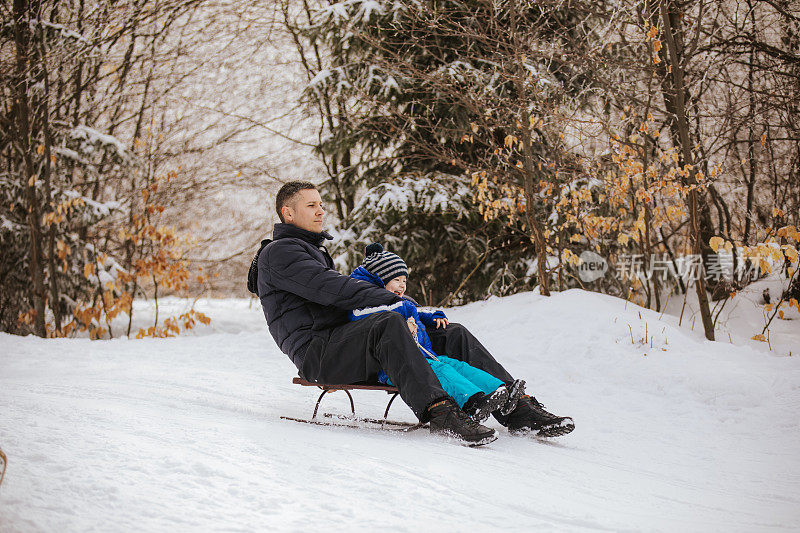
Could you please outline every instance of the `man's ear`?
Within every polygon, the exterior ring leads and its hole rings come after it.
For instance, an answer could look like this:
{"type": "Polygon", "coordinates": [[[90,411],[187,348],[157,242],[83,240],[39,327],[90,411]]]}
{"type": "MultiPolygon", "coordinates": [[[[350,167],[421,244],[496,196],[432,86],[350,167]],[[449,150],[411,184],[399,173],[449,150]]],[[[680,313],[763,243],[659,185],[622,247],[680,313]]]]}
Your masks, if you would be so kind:
{"type": "Polygon", "coordinates": [[[284,220],[288,221],[293,218],[293,214],[292,209],[288,205],[284,205],[281,209],[281,212],[283,216],[284,220]]]}

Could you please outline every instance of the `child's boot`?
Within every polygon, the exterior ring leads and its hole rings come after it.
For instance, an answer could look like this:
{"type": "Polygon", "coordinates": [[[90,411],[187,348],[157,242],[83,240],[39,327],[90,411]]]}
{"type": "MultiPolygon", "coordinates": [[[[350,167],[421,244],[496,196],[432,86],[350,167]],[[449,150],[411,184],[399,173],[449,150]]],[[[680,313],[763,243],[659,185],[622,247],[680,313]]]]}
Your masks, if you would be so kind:
{"type": "Polygon", "coordinates": [[[484,422],[489,417],[491,413],[500,409],[508,402],[509,394],[507,387],[503,385],[488,395],[480,393],[473,396],[464,404],[464,411],[468,414],[475,420],[480,423],[484,422]]]}
{"type": "Polygon", "coordinates": [[[508,399],[504,405],[499,410],[501,415],[508,415],[516,409],[519,400],[525,393],[525,381],[521,379],[517,379],[512,384],[507,386],[508,390],[508,399]]]}

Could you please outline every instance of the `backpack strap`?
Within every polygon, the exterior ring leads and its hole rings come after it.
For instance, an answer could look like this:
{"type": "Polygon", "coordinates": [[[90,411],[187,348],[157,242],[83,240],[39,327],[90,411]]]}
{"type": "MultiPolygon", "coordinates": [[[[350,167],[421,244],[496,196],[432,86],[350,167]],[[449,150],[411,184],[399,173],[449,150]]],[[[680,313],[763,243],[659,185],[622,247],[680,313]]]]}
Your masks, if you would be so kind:
{"type": "Polygon", "coordinates": [[[272,242],[271,238],[262,240],[259,248],[252,261],[248,272],[247,285],[248,291],[256,295],[258,294],[258,289],[257,285],[258,281],[258,259],[265,246],[272,242]]]}

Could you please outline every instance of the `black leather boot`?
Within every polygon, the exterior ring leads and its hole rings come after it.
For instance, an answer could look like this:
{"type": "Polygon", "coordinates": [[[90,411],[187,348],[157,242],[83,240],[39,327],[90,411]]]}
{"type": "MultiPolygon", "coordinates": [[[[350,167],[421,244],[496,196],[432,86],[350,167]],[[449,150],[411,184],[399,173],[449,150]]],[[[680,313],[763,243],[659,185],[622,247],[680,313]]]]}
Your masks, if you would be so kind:
{"type": "Polygon", "coordinates": [[[480,424],[471,418],[460,409],[453,399],[449,397],[431,404],[427,409],[430,416],[430,433],[435,434],[446,435],[454,438],[469,446],[480,446],[498,439],[495,431],[480,424]]]}
{"type": "Polygon", "coordinates": [[[560,417],[546,411],[543,405],[533,397],[524,394],[519,400],[515,409],[507,417],[501,416],[496,417],[502,424],[506,426],[512,435],[523,435],[535,431],[537,436],[546,437],[554,437],[568,434],[574,430],[574,421],[569,417],[560,417]]]}

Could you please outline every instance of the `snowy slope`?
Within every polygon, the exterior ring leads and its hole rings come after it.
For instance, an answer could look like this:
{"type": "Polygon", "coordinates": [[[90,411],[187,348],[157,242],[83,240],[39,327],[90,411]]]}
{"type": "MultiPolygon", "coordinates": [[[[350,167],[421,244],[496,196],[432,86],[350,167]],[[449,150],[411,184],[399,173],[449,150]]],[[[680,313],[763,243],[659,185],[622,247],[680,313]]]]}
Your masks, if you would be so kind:
{"type": "MultiPolygon", "coordinates": [[[[675,325],[677,321],[603,295],[573,290],[546,298],[528,293],[448,310],[451,319],[468,325],[515,375],[529,380],[529,389],[553,411],[574,416],[576,432],[548,443],[501,433],[499,441],[478,449],[465,448],[423,432],[401,435],[375,431],[316,427],[280,420],[279,415],[309,416],[317,393],[289,384],[295,369],[269,337],[260,309],[245,299],[203,302],[214,323],[196,335],[164,340],[47,340],[0,335],[0,445],[10,458],[6,480],[0,488],[0,531],[318,530],[372,530],[377,525],[396,531],[439,530],[582,531],[797,531],[800,516],[800,359],[723,343],[711,343],[675,325]],[[654,345],[640,343],[646,327],[654,345]]],[[[354,393],[362,415],[380,416],[386,399],[381,393],[354,393]]],[[[339,393],[326,400],[330,408],[344,413],[347,398],[339,393]]],[[[412,420],[411,412],[397,401],[393,418],[412,420]]]]}

